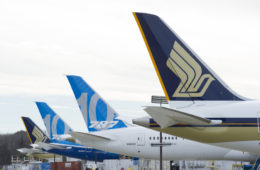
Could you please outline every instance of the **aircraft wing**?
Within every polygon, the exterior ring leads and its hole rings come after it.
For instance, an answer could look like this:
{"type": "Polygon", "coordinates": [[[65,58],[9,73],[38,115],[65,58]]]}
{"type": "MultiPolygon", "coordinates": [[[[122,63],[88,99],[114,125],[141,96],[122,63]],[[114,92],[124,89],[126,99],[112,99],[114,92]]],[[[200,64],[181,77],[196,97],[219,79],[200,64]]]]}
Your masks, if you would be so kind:
{"type": "Polygon", "coordinates": [[[151,106],[149,106],[144,109],[158,124],[159,124],[161,128],[165,128],[176,124],[182,123],[194,125],[202,125],[217,124],[222,123],[220,119],[219,121],[214,120],[214,121],[204,118],[187,113],[177,110],[167,108],[163,107],[151,106]]]}
{"type": "Polygon", "coordinates": [[[112,140],[111,138],[107,137],[94,134],[80,132],[76,132],[74,131],[70,133],[72,137],[73,136],[75,139],[79,140],[79,141],[84,143],[84,141],[93,142],[99,142],[112,140]]]}
{"type": "MultiPolygon", "coordinates": [[[[28,155],[26,156],[30,156],[37,157],[42,159],[53,158],[54,156],[54,154],[51,154],[38,149],[28,148],[21,148],[17,149],[17,150],[22,153],[28,155]]],[[[55,157],[60,157],[60,155],[55,155],[55,157]]]]}
{"type": "Polygon", "coordinates": [[[30,148],[20,148],[16,150],[19,151],[21,153],[30,155],[31,154],[38,154],[47,153],[43,151],[38,149],[30,148]]]}

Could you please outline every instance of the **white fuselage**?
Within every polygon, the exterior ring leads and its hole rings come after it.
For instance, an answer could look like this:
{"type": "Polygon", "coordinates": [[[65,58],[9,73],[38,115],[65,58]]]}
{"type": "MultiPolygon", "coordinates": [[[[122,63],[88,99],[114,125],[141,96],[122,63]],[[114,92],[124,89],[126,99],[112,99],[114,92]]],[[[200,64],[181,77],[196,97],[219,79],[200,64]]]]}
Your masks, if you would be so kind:
{"type": "MultiPolygon", "coordinates": [[[[182,103],[184,107],[177,109],[187,113],[206,118],[219,118],[224,119],[222,126],[210,127],[178,127],[178,130],[174,126],[163,129],[162,131],[169,134],[183,137],[192,140],[232,149],[239,150],[245,152],[250,152],[256,154],[260,154],[260,136],[259,132],[260,114],[260,101],[248,100],[250,101],[226,102],[222,102],[218,101],[214,102],[196,102],[191,105],[187,102],[185,107],[184,101],[182,103]],[[226,121],[227,119],[232,120],[231,122],[226,121]],[[238,121],[235,119],[241,119],[238,121]]],[[[156,128],[151,128],[156,130],[160,130],[162,129],[156,128]]],[[[171,106],[175,109],[177,107],[171,106]]]]}
{"type": "MultiPolygon", "coordinates": [[[[84,139],[80,138],[80,143],[90,147],[124,155],[149,159],[159,159],[159,150],[160,150],[158,146],[151,146],[160,142],[159,137],[159,132],[145,128],[137,126],[122,128],[117,129],[107,130],[97,132],[93,132],[90,134],[109,137],[113,140],[103,140],[89,141],[87,137],[84,139]]],[[[256,156],[251,154],[227,149],[197,142],[170,135],[163,134],[163,143],[167,143],[169,145],[163,147],[163,159],[168,160],[230,160],[234,160],[251,161],[256,159],[256,156]]]]}

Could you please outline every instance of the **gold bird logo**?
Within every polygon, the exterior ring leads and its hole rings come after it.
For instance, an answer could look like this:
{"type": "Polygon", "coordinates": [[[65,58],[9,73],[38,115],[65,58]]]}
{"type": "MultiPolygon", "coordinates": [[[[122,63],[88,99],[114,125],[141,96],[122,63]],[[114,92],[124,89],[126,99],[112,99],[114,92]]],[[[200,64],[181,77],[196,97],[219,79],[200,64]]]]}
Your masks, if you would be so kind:
{"type": "Polygon", "coordinates": [[[179,43],[175,41],[173,45],[173,48],[170,53],[170,56],[166,63],[167,67],[177,76],[181,79],[181,81],[174,93],[173,92],[172,97],[202,97],[208,88],[211,83],[215,80],[210,74],[202,74],[202,68],[179,43]],[[207,79],[206,83],[204,83],[204,85],[201,89],[201,86],[205,79],[207,79]],[[202,89],[199,91],[197,90],[202,89]]]}
{"type": "Polygon", "coordinates": [[[44,142],[47,140],[46,136],[43,135],[40,130],[36,127],[35,126],[32,132],[32,134],[35,138],[36,139],[35,143],[44,142]]]}

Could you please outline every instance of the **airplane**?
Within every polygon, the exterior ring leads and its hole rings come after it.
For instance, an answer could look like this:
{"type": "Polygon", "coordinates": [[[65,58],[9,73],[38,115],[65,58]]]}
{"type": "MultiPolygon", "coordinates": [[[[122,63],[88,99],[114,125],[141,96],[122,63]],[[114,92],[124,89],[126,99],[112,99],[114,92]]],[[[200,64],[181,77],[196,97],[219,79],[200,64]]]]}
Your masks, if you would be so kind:
{"type": "MultiPolygon", "coordinates": [[[[129,124],[119,117],[119,114],[86,83],[81,77],[72,75],[67,75],[67,77],[75,96],[87,127],[88,133],[71,131],[70,135],[76,139],[81,144],[110,152],[142,158],[149,159],[159,159],[159,148],[160,142],[159,133],[153,130],[138,126],[129,124]]],[[[166,160],[230,160],[251,161],[256,159],[256,155],[250,153],[237,151],[209,145],[196,142],[175,136],[164,134],[162,134],[163,144],[163,159],[166,160]]]]}
{"type": "MultiPolygon", "coordinates": [[[[47,103],[43,102],[39,102],[35,101],[36,105],[41,115],[42,119],[43,120],[48,133],[50,135],[50,139],[54,139],[58,141],[62,141],[66,140],[68,142],[73,142],[74,145],[76,141],[68,134],[73,131],[71,127],[56,113],[51,109],[47,103]]],[[[110,155],[110,153],[94,149],[93,148],[93,152],[97,155],[95,155],[97,158],[101,156],[101,157],[105,157],[102,155],[104,154],[107,156],[104,158],[109,159],[118,159],[122,157],[123,159],[123,155],[115,157],[113,153],[111,158],[110,155]]],[[[76,144],[77,145],[83,147],[82,145],[76,144]]],[[[139,159],[137,158],[131,158],[134,159],[139,159]]],[[[124,156],[127,157],[129,156],[124,156]]]]}
{"type": "Polygon", "coordinates": [[[145,117],[134,119],[133,123],[139,125],[158,131],[196,141],[251,153],[260,154],[259,140],[260,138],[259,120],[260,112],[260,102],[243,97],[237,94],[222,81],[198,56],[188,45],[157,16],[151,14],[134,12],[133,14],[142,35],[158,77],[166,97],[169,102],[169,107],[150,106],[143,109],[153,118],[145,117]]]}
{"type": "Polygon", "coordinates": [[[29,117],[22,117],[28,136],[32,146],[36,148],[46,152],[75,158],[93,161],[97,161],[101,162],[105,159],[119,159],[119,155],[118,154],[110,153],[98,150],[84,146],[67,141],[63,141],[52,139],[50,139],[29,117]]]}

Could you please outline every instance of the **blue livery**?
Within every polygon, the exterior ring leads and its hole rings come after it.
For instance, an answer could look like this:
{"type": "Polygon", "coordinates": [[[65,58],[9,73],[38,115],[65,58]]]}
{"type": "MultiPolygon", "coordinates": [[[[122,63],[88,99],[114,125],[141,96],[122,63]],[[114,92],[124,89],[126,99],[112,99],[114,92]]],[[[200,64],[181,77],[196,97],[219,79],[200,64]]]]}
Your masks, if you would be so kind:
{"type": "Polygon", "coordinates": [[[60,117],[60,116],[55,113],[45,102],[36,102],[36,104],[41,115],[48,133],[51,139],[58,135],[60,135],[69,134],[72,130],[69,126],[69,125],[64,122],[60,117]]]}
{"type": "Polygon", "coordinates": [[[57,146],[61,146],[65,148],[63,149],[57,148],[53,148],[48,150],[42,149],[42,150],[47,152],[50,153],[57,154],[74,158],[87,160],[94,161],[102,161],[105,159],[119,159],[120,155],[99,150],[91,148],[88,148],[84,146],[74,143],[67,141],[60,141],[52,139],[49,139],[44,133],[30,118],[26,117],[22,117],[22,119],[26,128],[29,139],[32,144],[36,144],[40,142],[50,144],[57,144],[57,146]]]}
{"type": "Polygon", "coordinates": [[[176,101],[197,100],[244,100],[236,94],[221,81],[216,75],[178,36],[175,32],[170,29],[158,16],[144,13],[133,13],[143,37],[148,50],[167,99],[176,101]]]}
{"type": "Polygon", "coordinates": [[[127,126],[126,123],[118,118],[117,119],[118,115],[115,110],[98,95],[80,76],[68,75],[67,78],[69,82],[74,93],[76,99],[85,121],[89,132],[93,132],[97,131],[128,127],[127,126]]]}

